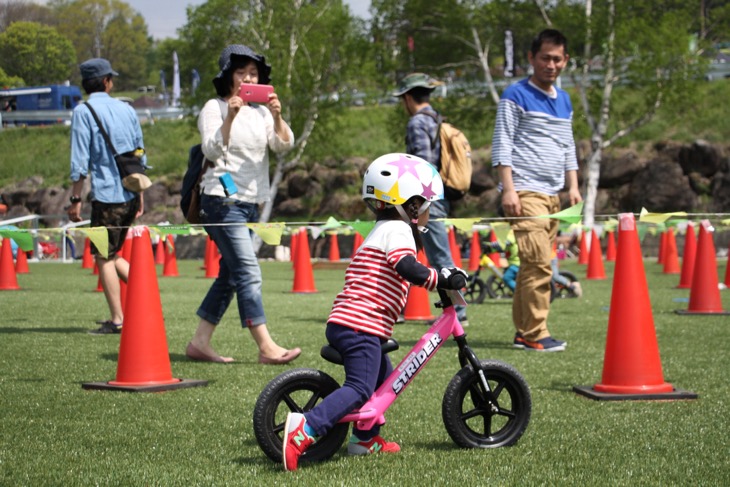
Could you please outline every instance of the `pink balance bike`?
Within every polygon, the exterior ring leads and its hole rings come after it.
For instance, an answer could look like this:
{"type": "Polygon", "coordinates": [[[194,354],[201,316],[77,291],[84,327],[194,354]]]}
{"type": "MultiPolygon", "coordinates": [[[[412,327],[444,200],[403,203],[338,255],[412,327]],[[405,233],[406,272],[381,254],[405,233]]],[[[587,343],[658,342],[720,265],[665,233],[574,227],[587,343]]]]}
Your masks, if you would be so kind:
{"type": "MultiPolygon", "coordinates": [[[[468,448],[493,448],[514,445],[527,428],[531,413],[531,397],[528,385],[519,372],[509,364],[495,360],[479,360],[467,343],[465,334],[452,304],[466,304],[459,291],[439,290],[440,300],[435,306],[443,309],[443,313],[362,407],[343,417],[329,433],[322,437],[303,454],[300,461],[322,461],[330,458],[341,448],[348,435],[349,423],[356,423],[359,429],[371,429],[375,424],[384,424],[384,413],[439,350],[451,334],[459,347],[459,360],[461,368],[447,386],[442,403],[442,417],[448,434],[458,446],[468,448]]],[[[307,412],[340,386],[330,375],[315,369],[299,368],[282,373],[267,384],[256,402],[253,417],[255,436],[260,447],[269,458],[276,462],[282,462],[283,435],[287,412],[307,412]]],[[[332,363],[343,364],[339,353],[328,344],[321,349],[321,356],[332,363]]],[[[385,353],[398,350],[398,344],[392,339],[382,345],[385,353]]]]}

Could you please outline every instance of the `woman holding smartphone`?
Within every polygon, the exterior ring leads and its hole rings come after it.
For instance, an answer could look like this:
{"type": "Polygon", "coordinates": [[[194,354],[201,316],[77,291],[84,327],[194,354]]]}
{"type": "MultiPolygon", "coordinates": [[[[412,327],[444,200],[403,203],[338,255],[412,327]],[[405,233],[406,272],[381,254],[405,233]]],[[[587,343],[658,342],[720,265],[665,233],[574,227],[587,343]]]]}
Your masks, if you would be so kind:
{"type": "Polygon", "coordinates": [[[300,348],[286,349],[275,343],[268,332],[261,294],[262,278],[249,229],[243,224],[258,221],[258,205],[270,199],[268,148],[277,153],[290,150],[294,144],[294,135],[281,114],[281,104],[276,94],[271,91],[265,104],[244,101],[239,95],[242,85],[269,85],[271,67],[266,64],[264,56],[258,54],[245,45],[226,46],[219,59],[220,73],[212,80],[219,98],[209,100],[199,114],[198,125],[202,140],[202,151],[213,166],[206,170],[201,181],[201,217],[207,231],[221,253],[220,272],[197,311],[200,321],[196,331],[186,350],[186,356],[195,360],[224,363],[233,362],[234,358],[218,355],[211,346],[211,338],[235,294],[242,327],[248,328],[258,347],[258,362],[265,364],[285,364],[297,358],[301,352],[300,348]]]}

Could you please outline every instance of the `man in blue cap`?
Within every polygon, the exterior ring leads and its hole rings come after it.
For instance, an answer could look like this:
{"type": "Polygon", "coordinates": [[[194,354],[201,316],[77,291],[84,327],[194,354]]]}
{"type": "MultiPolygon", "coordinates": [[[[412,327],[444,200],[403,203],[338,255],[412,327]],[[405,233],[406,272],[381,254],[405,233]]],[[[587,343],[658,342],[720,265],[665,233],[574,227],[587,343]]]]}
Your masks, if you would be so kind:
{"type": "MultiPolygon", "coordinates": [[[[110,319],[101,323],[101,328],[89,332],[95,334],[117,334],[121,332],[123,317],[119,279],[127,280],[129,264],[119,253],[126,237],[128,228],[136,218],[143,214],[143,193],[135,193],[124,188],[114,157],[113,150],[120,154],[144,148],[142,131],[135,111],[127,104],[110,96],[114,84],[113,77],[118,76],[107,59],[93,57],[80,65],[83,87],[89,97],[86,103],[79,104],[73,111],[71,126],[71,171],[72,189],[67,213],[71,221],[81,221],[82,195],[86,178],[91,175],[91,190],[88,198],[91,202],[91,227],[107,227],[108,237],[108,252],[104,256],[92,241],[91,248],[99,270],[100,280],[110,312],[110,319]],[[114,145],[114,149],[107,144],[91,111],[91,106],[114,145]]],[[[146,158],[142,154],[142,162],[146,165],[146,158]]]]}

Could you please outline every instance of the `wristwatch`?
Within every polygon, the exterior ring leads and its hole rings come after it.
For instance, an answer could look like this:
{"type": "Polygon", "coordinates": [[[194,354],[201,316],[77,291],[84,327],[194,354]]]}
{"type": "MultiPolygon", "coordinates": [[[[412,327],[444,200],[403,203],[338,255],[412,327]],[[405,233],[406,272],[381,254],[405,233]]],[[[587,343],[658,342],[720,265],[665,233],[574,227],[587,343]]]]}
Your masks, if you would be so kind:
{"type": "Polygon", "coordinates": [[[73,204],[80,203],[82,200],[80,196],[75,195],[71,195],[69,199],[70,203],[73,204]]]}

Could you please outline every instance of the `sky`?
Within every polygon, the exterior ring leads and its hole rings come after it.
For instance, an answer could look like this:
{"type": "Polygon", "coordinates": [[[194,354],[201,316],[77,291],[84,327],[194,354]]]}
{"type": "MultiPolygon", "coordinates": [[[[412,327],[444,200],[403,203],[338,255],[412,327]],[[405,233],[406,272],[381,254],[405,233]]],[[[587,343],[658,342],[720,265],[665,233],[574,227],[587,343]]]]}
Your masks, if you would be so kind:
{"type": "MultiPolygon", "coordinates": [[[[186,6],[203,4],[206,0],[123,0],[143,16],[147,22],[149,34],[156,39],[163,39],[169,37],[176,37],[176,29],[183,26],[186,22],[186,6]]],[[[370,5],[370,0],[343,0],[345,4],[349,5],[353,15],[364,18],[369,18],[368,9],[370,5]]],[[[40,3],[46,3],[41,0],[40,3]]]]}

